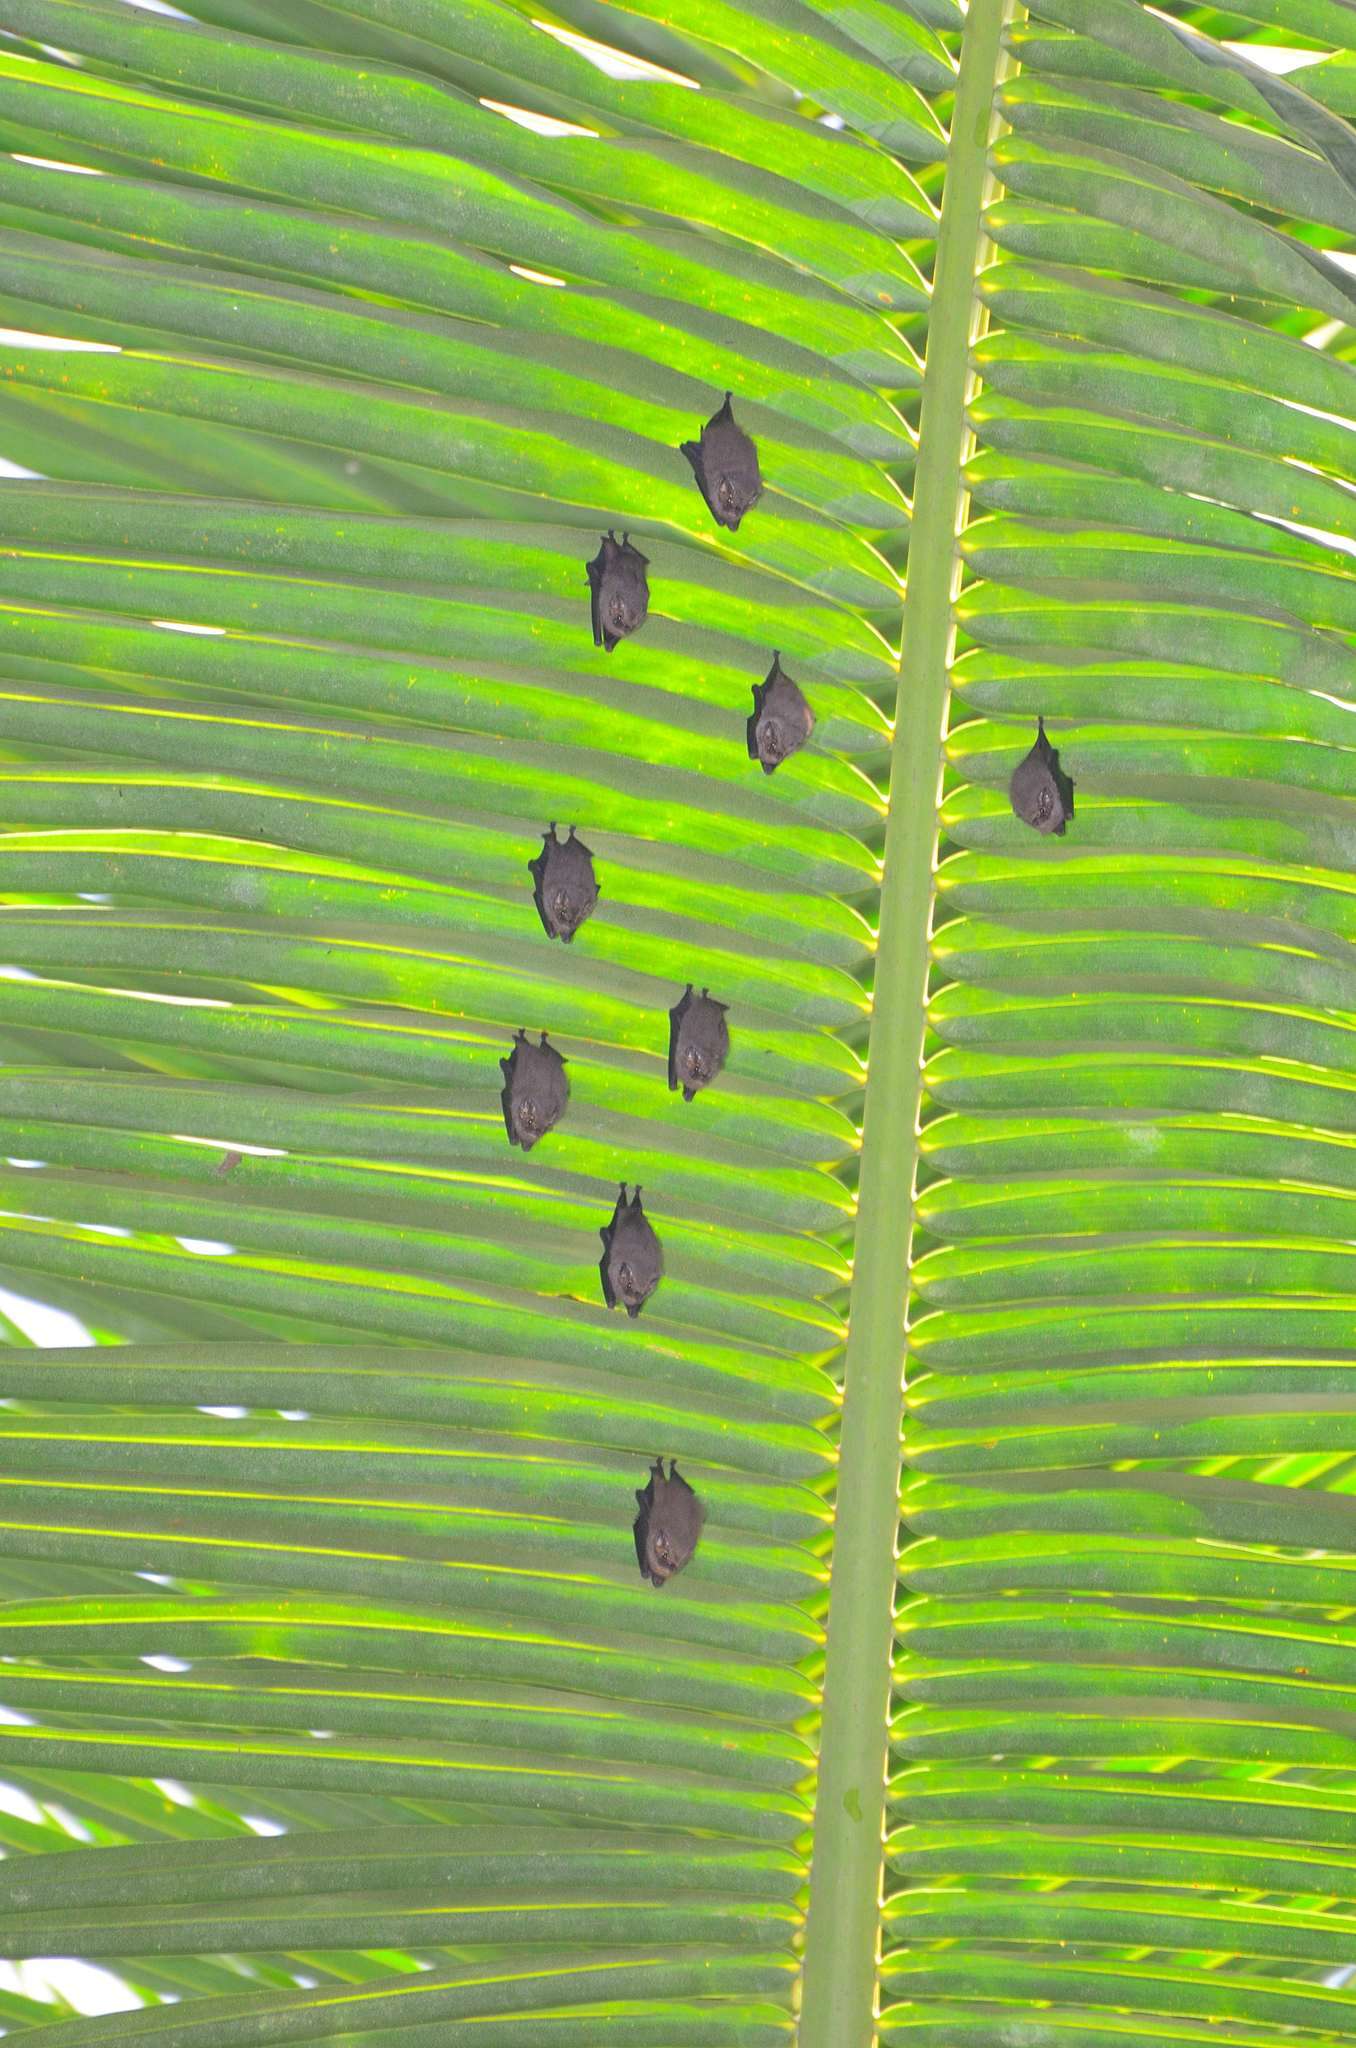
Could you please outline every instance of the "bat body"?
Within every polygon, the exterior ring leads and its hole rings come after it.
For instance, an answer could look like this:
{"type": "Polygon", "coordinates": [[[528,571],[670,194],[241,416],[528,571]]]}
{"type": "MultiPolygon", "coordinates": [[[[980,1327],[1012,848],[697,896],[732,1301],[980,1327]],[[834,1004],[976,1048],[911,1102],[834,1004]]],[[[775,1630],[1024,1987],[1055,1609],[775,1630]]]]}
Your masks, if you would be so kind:
{"type": "Polygon", "coordinates": [[[627,533],[619,543],[611,530],[602,539],[599,553],[585,566],[591,592],[593,643],[610,653],[619,640],[635,632],[644,623],[648,613],[647,559],[631,544],[627,533]]]}
{"type": "Polygon", "coordinates": [[[568,1101],[569,1090],[564,1057],[548,1043],[547,1034],[542,1031],[539,1045],[531,1045],[523,1029],[517,1033],[512,1053],[500,1062],[505,1081],[501,1099],[509,1142],[527,1151],[560,1120],[568,1101]]]}
{"type": "Polygon", "coordinates": [[[626,1184],[622,1183],[611,1222],[599,1230],[604,1249],[599,1268],[607,1307],[623,1306],[629,1318],[635,1319],[663,1276],[662,1246],[643,1210],[639,1185],[628,1203],[626,1184]]]}
{"type": "Polygon", "coordinates": [[[680,450],[690,464],[703,497],[718,524],[736,532],[744,515],[760,496],[763,488],[755,443],[734,419],[731,407],[731,393],[726,393],[722,407],[702,428],[699,441],[682,443],[680,450]]]}
{"type": "Polygon", "coordinates": [[[690,983],[684,995],[670,1012],[669,1086],[672,1091],[681,1087],[685,1101],[691,1101],[697,1092],[708,1085],[722,1069],[729,1050],[729,1035],[726,1019],[727,1006],[711,998],[705,987],[698,996],[690,983]]]}
{"type": "Polygon", "coordinates": [[[805,744],[814,728],[814,715],[798,685],[781,667],[779,654],[774,654],[772,666],[763,682],[753,687],[754,711],[747,723],[747,744],[750,758],[760,761],[765,774],[771,774],[781,763],[805,744]]]}
{"type": "Polygon", "coordinates": [[[633,1528],[641,1575],[658,1588],[689,1562],[697,1546],[704,1517],[703,1505],[692,1487],[677,1473],[676,1462],[671,1459],[668,1478],[664,1475],[662,1456],[655,1459],[647,1486],[635,1494],[640,1509],[633,1528]]]}
{"type": "Polygon", "coordinates": [[[1038,720],[1038,736],[1035,744],[1013,772],[1010,783],[1010,804],[1015,815],[1043,835],[1054,834],[1062,836],[1074,812],[1073,783],[1060,769],[1058,751],[1049,745],[1042,718],[1038,720]]]}
{"type": "Polygon", "coordinates": [[[579,840],[572,825],[566,842],[559,841],[554,820],[543,837],[542,850],[527,866],[534,879],[534,899],[547,936],[571,943],[576,932],[595,909],[599,894],[591,851],[579,840]]]}

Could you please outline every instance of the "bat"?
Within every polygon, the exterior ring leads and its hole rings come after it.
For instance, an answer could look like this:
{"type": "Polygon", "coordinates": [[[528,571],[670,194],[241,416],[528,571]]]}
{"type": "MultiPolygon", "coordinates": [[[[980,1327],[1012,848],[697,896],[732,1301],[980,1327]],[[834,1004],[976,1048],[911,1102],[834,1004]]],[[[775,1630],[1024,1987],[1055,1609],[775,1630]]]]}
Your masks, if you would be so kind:
{"type": "Polygon", "coordinates": [[[670,1037],[668,1075],[670,1090],[682,1088],[684,1100],[690,1102],[698,1091],[708,1085],[722,1069],[729,1051],[729,1034],[726,1022],[727,1005],[712,999],[704,987],[698,996],[689,983],[685,993],[670,1012],[670,1037]]]}
{"type": "Polygon", "coordinates": [[[510,1055],[499,1062],[505,1079],[501,1100],[509,1142],[527,1151],[560,1120],[570,1097],[564,1057],[548,1043],[547,1034],[542,1031],[539,1045],[531,1045],[524,1030],[519,1029],[510,1055]]]}
{"type": "Polygon", "coordinates": [[[546,935],[569,943],[597,905],[599,893],[591,851],[577,837],[573,825],[565,842],[559,841],[554,820],[544,835],[541,852],[527,866],[534,879],[534,898],[546,935]]]}
{"type": "Polygon", "coordinates": [[[750,758],[760,761],[765,774],[771,774],[781,763],[804,745],[814,728],[814,715],[798,685],[781,667],[779,654],[774,653],[772,666],[762,684],[753,686],[754,711],[747,723],[747,744],[750,758]]]}
{"type": "Polygon", "coordinates": [[[603,1246],[600,1271],[605,1302],[610,1309],[622,1304],[630,1318],[635,1319],[663,1276],[662,1246],[643,1210],[639,1185],[628,1204],[626,1184],[622,1184],[611,1221],[599,1231],[603,1246]]]}
{"type": "Polygon", "coordinates": [[[664,1477],[662,1456],[655,1459],[647,1486],[635,1493],[640,1508],[633,1528],[640,1573],[657,1588],[686,1566],[697,1548],[705,1511],[697,1493],[677,1472],[676,1461],[670,1460],[669,1477],[664,1477]]]}
{"type": "Polygon", "coordinates": [[[1009,791],[1011,807],[1016,816],[1043,835],[1065,833],[1067,822],[1074,814],[1073,783],[1060,769],[1058,750],[1051,747],[1040,717],[1036,742],[1012,774],[1009,791]]]}
{"type": "Polygon", "coordinates": [[[700,492],[718,524],[733,532],[737,531],[742,518],[761,494],[763,488],[755,443],[733,418],[730,392],[726,392],[721,409],[704,424],[698,441],[681,443],[680,450],[692,467],[700,492]]]}
{"type": "Polygon", "coordinates": [[[602,537],[599,553],[585,566],[591,592],[593,642],[610,654],[619,640],[635,632],[647,620],[649,595],[646,558],[631,543],[625,532],[619,544],[612,530],[602,537]]]}

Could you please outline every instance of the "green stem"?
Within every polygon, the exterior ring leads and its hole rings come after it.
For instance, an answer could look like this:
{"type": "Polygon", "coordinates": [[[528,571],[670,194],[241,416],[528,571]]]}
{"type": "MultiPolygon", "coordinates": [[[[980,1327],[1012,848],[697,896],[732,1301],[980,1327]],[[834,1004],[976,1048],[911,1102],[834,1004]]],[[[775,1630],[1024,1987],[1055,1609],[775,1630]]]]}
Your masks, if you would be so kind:
{"type": "Polygon", "coordinates": [[[971,342],[979,314],[974,282],[983,242],[981,222],[1006,0],[971,0],[964,30],[930,316],[903,629],[904,652],[894,741],[860,1178],[859,1209],[841,1440],[815,1835],[798,2048],[867,2048],[874,2034],[884,1830],[892,1623],[898,1523],[902,1368],[939,794],[961,520],[971,342]]]}

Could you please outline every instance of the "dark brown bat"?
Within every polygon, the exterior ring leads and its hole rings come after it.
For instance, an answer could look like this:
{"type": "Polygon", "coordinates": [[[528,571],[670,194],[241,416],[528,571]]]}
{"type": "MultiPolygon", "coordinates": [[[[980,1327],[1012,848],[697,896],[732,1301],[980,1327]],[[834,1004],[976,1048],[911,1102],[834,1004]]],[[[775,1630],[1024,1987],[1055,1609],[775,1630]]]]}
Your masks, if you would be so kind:
{"type": "Polygon", "coordinates": [[[619,640],[638,630],[647,617],[649,592],[646,572],[648,561],[623,533],[620,544],[612,530],[602,537],[600,551],[586,566],[591,592],[593,643],[610,653],[619,640]]]}
{"type": "Polygon", "coordinates": [[[738,529],[742,518],[763,492],[756,445],[733,418],[730,392],[726,392],[722,408],[703,425],[699,441],[682,443],[680,451],[690,463],[701,493],[718,524],[733,532],[738,529]]]}
{"type": "Polygon", "coordinates": [[[611,1222],[599,1230],[603,1246],[600,1269],[604,1298],[609,1309],[622,1304],[630,1318],[635,1319],[663,1276],[662,1246],[643,1210],[639,1185],[628,1203],[626,1184],[622,1183],[611,1222]]]}
{"type": "Polygon", "coordinates": [[[1067,822],[1074,815],[1073,782],[1060,768],[1058,750],[1051,747],[1040,717],[1036,742],[1014,771],[1010,783],[1010,802],[1014,814],[1042,835],[1065,833],[1067,822]]]}
{"type": "Polygon", "coordinates": [[[670,1090],[682,1089],[685,1101],[691,1101],[697,1092],[708,1085],[722,1069],[729,1051],[729,1033],[725,1018],[728,1006],[711,998],[704,987],[698,996],[689,983],[685,994],[670,1012],[670,1038],[668,1076],[670,1090]]]}
{"type": "Polygon", "coordinates": [[[747,723],[747,744],[750,758],[760,761],[765,774],[770,774],[787,758],[803,747],[815,726],[814,715],[798,685],[781,667],[779,654],[774,653],[772,666],[762,684],[753,686],[754,711],[747,723]]]}
{"type": "Polygon", "coordinates": [[[534,879],[534,898],[546,934],[570,944],[578,929],[595,909],[599,894],[591,851],[577,837],[573,825],[565,842],[559,841],[554,820],[543,837],[542,850],[527,866],[534,879]]]}
{"type": "Polygon", "coordinates": [[[564,1058],[549,1042],[543,1030],[539,1045],[532,1045],[520,1028],[510,1055],[499,1062],[506,1080],[501,1099],[509,1142],[527,1151],[560,1120],[570,1096],[564,1058]]]}
{"type": "Polygon", "coordinates": [[[693,1488],[677,1473],[676,1462],[671,1458],[669,1476],[664,1477],[662,1456],[655,1459],[646,1488],[636,1492],[639,1511],[633,1528],[640,1573],[657,1588],[686,1566],[696,1549],[704,1518],[704,1508],[693,1488]]]}

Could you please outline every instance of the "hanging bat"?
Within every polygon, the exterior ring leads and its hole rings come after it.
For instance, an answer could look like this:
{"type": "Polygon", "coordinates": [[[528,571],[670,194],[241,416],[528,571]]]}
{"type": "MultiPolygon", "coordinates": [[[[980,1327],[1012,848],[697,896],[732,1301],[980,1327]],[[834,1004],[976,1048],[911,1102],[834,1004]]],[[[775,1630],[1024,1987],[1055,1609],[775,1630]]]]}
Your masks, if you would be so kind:
{"type": "Polygon", "coordinates": [[[641,1575],[658,1588],[688,1563],[697,1547],[705,1511],[695,1490],[677,1473],[676,1462],[671,1458],[669,1476],[664,1478],[662,1456],[655,1459],[647,1486],[635,1494],[640,1508],[633,1529],[641,1575]]]}
{"type": "Polygon", "coordinates": [[[570,1096],[564,1058],[549,1042],[543,1030],[539,1045],[531,1045],[524,1030],[519,1029],[510,1055],[499,1062],[505,1079],[501,1100],[509,1142],[527,1151],[560,1120],[570,1096]]]}
{"type": "Polygon", "coordinates": [[[726,392],[722,408],[703,425],[699,441],[682,443],[680,450],[692,467],[700,492],[719,525],[736,532],[743,517],[761,494],[763,488],[755,443],[733,418],[730,392],[726,392]]]}
{"type": "Polygon", "coordinates": [[[774,653],[773,664],[762,684],[753,686],[754,711],[747,723],[747,744],[750,758],[760,761],[765,774],[771,774],[781,762],[800,749],[808,739],[815,725],[814,716],[799,686],[781,667],[779,655],[774,653]]]}
{"type": "Polygon", "coordinates": [[[682,1088],[684,1100],[690,1102],[698,1091],[708,1085],[722,1069],[729,1051],[729,1033],[725,1018],[728,1006],[711,998],[704,987],[698,996],[689,983],[685,993],[670,1012],[670,1037],[668,1075],[670,1090],[682,1088]]]}
{"type": "Polygon", "coordinates": [[[663,1276],[662,1246],[643,1210],[639,1185],[628,1204],[626,1184],[622,1183],[611,1222],[599,1230],[603,1248],[600,1270],[604,1297],[609,1309],[622,1304],[630,1318],[635,1319],[663,1276]]]}
{"type": "Polygon", "coordinates": [[[595,909],[599,894],[591,851],[576,836],[576,829],[571,825],[567,841],[560,842],[554,820],[544,835],[541,852],[527,866],[534,879],[534,899],[547,936],[571,943],[576,932],[595,909]]]}
{"type": "Polygon", "coordinates": [[[1073,782],[1060,768],[1058,750],[1051,747],[1045,733],[1043,718],[1039,718],[1037,741],[1014,771],[1010,783],[1010,804],[1015,815],[1043,835],[1065,833],[1067,821],[1074,815],[1073,782]]]}
{"type": "Polygon", "coordinates": [[[599,553],[585,566],[591,592],[593,642],[610,654],[619,640],[637,631],[647,618],[649,593],[646,572],[648,561],[623,533],[620,544],[611,529],[602,539],[599,553]]]}

